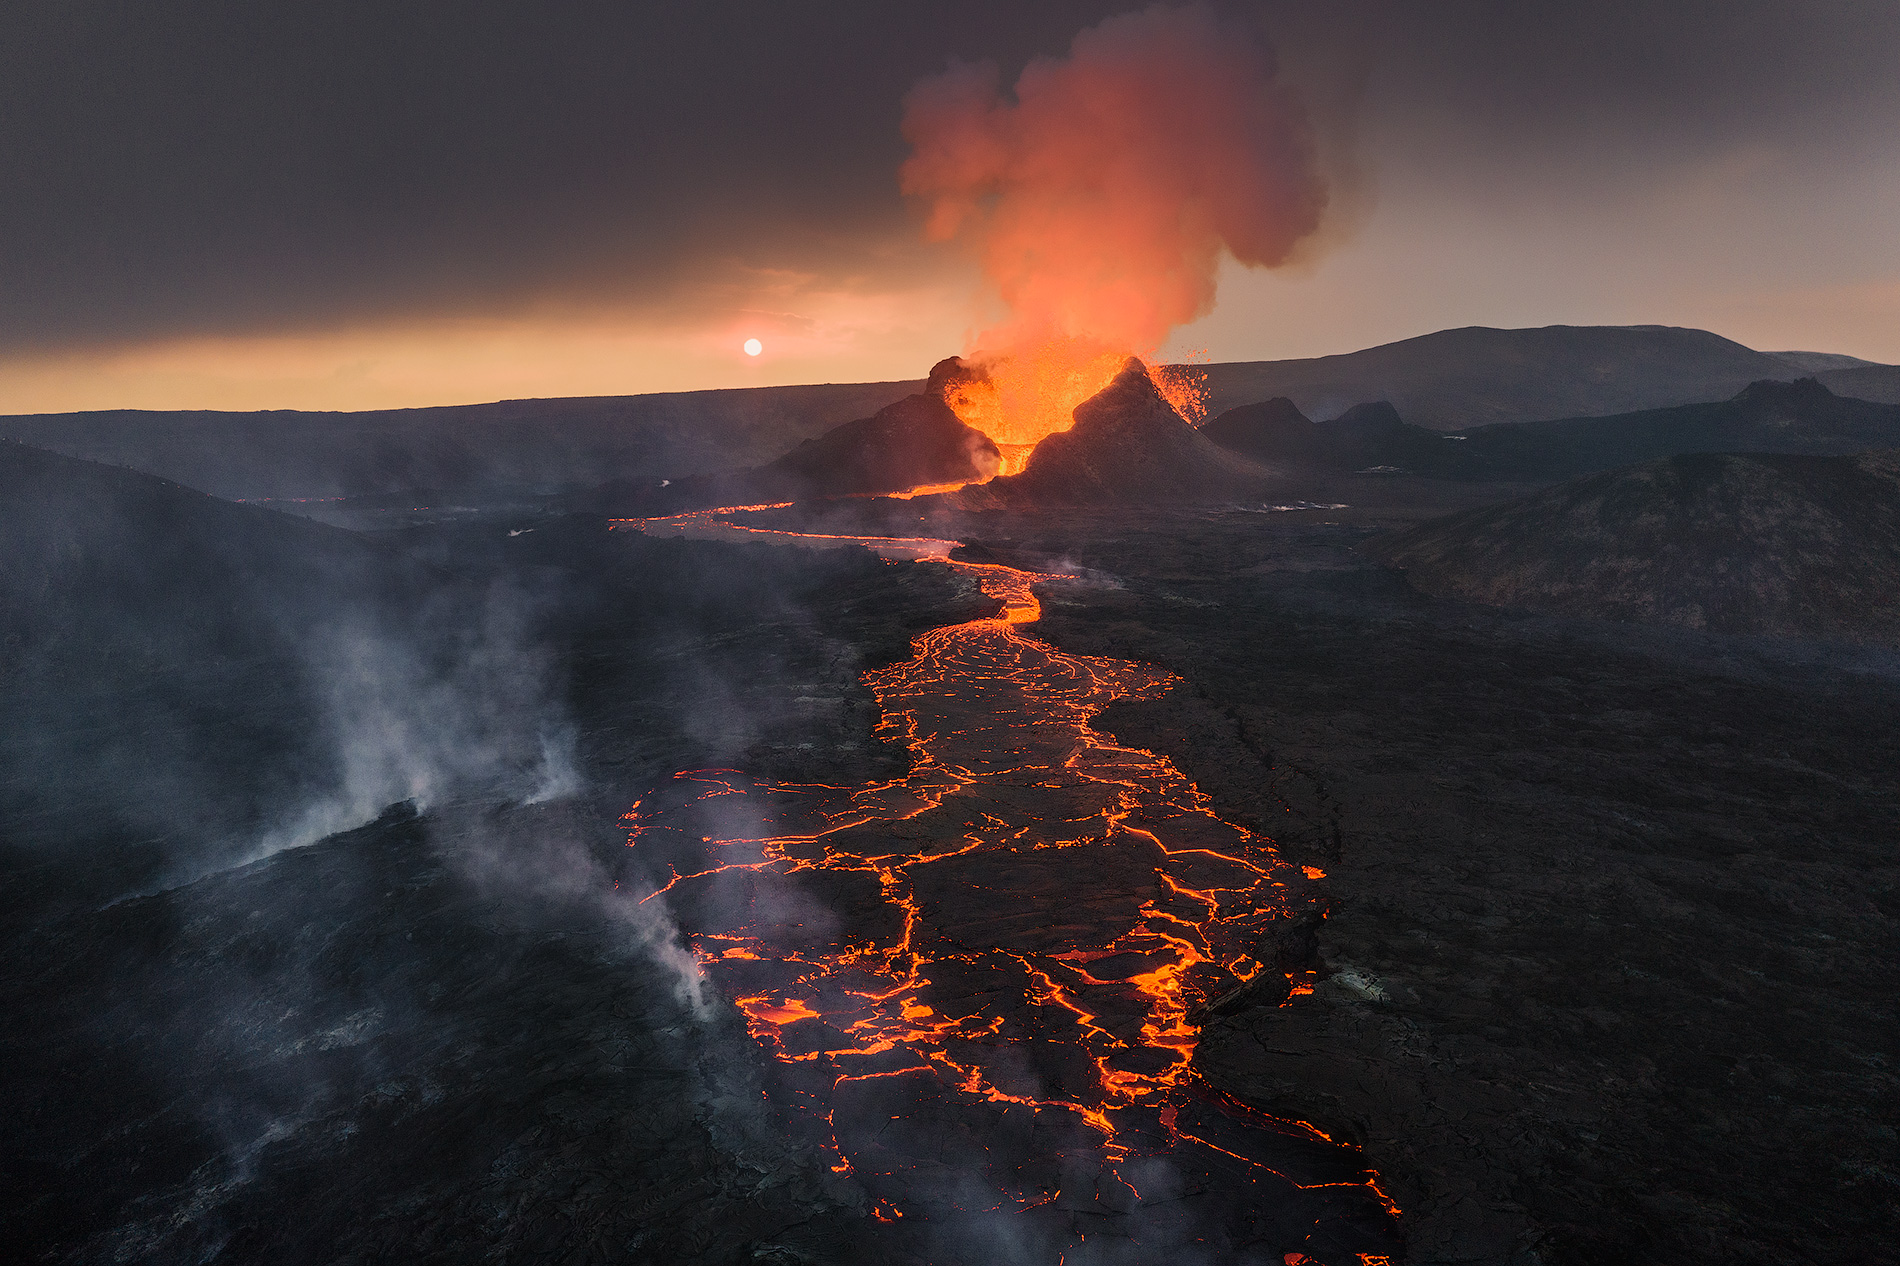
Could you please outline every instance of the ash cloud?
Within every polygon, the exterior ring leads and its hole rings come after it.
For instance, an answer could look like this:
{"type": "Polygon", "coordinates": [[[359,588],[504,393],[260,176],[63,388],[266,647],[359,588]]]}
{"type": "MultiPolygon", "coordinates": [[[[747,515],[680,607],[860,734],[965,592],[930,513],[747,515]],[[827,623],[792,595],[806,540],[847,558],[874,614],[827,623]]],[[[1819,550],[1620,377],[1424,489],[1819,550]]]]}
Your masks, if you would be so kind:
{"type": "MultiPolygon", "coordinates": [[[[0,326],[0,351],[67,348],[199,334],[320,329],[434,316],[518,312],[544,298],[632,304],[647,312],[704,303],[708,277],[730,283],[730,265],[842,275],[901,275],[917,261],[889,248],[909,236],[889,173],[905,156],[896,125],[904,91],[951,56],[1019,66],[1119,7],[1075,0],[804,7],[740,0],[717,8],[583,4],[525,11],[501,0],[395,5],[346,0],[320,6],[130,6],[108,0],[15,0],[0,60],[0,326]]],[[[1535,164],[1586,169],[1602,196],[1620,197],[1652,176],[1630,168],[1767,142],[1816,160],[1817,180],[1849,197],[1900,121],[1900,10],[1886,0],[1791,5],[1779,0],[1610,0],[1591,6],[1452,0],[1427,5],[1390,0],[1273,1],[1222,10],[1259,17],[1316,107],[1343,95],[1331,127],[1433,140],[1447,183],[1485,190],[1535,164]]]]}
{"type": "Polygon", "coordinates": [[[968,243],[1011,316],[977,338],[977,351],[1005,351],[1058,338],[1082,338],[1123,351],[1152,352],[1174,328],[1212,310],[1222,254],[1251,266],[1279,266],[1320,224],[1327,198],[1310,121],[1297,99],[1278,81],[1274,54],[1252,31],[1199,4],[1180,8],[1157,7],[1109,19],[1076,35],[1067,58],[1030,61],[1007,98],[995,63],[959,64],[917,85],[907,99],[903,130],[914,151],[900,172],[902,191],[927,207],[926,237],[968,243]]]}

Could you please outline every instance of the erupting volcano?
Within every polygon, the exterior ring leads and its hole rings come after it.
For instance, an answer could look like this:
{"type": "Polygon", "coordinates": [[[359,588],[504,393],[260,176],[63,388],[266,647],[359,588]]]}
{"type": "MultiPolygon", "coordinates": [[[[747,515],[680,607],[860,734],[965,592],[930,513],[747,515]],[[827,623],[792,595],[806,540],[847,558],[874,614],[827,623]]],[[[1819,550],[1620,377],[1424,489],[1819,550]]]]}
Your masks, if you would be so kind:
{"type": "MultiPolygon", "coordinates": [[[[908,99],[903,132],[914,148],[900,175],[903,190],[926,208],[925,236],[969,247],[1008,316],[977,335],[964,358],[981,371],[948,400],[961,418],[1003,448],[1005,474],[1021,470],[1029,446],[1070,426],[1074,408],[1108,386],[1132,354],[1150,362],[1172,330],[1212,310],[1222,255],[1251,266],[1281,265],[1318,226],[1326,200],[1307,120],[1297,101],[1277,83],[1274,57],[1249,31],[1197,5],[1117,16],[1077,35],[1067,58],[1031,61],[1006,101],[995,64],[957,65],[917,86],[908,99]]],[[[1192,370],[1154,371],[1155,385],[1191,423],[1204,416],[1204,391],[1192,370]]]]}

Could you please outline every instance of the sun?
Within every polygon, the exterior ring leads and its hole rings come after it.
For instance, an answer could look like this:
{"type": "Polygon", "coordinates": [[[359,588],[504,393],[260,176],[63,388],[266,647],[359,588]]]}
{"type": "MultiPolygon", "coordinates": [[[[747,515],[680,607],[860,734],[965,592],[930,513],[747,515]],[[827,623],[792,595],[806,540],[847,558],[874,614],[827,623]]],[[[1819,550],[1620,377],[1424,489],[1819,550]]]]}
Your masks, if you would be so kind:
{"type": "Polygon", "coordinates": [[[748,338],[743,345],[743,350],[748,356],[757,357],[763,352],[763,343],[758,338],[748,338]]]}

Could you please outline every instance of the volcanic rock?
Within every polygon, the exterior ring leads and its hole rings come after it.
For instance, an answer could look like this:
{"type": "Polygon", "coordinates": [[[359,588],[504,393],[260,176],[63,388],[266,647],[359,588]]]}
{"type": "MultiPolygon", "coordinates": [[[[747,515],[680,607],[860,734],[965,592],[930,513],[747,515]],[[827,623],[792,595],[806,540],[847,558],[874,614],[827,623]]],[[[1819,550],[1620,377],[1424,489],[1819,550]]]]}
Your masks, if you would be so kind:
{"type": "Polygon", "coordinates": [[[1612,416],[1484,426],[1449,435],[1404,422],[1390,403],[1361,404],[1330,422],[1309,423],[1284,399],[1231,409],[1204,425],[1202,434],[1255,460],[1338,473],[1386,467],[1430,477],[1488,481],[1557,480],[1683,453],[1737,451],[1843,455],[1900,444],[1900,407],[1837,396],[1812,377],[1789,382],[1759,381],[1727,400],[1612,416]]]}
{"type": "Polygon", "coordinates": [[[1575,616],[1678,625],[1724,633],[1900,644],[1900,450],[1852,457],[1816,457],[1758,454],[1699,454],[1678,456],[1573,481],[1515,502],[1453,515],[1379,540],[1371,548],[1423,592],[1575,616]]]}
{"type": "Polygon", "coordinates": [[[1238,452],[1250,453],[1257,449],[1294,448],[1303,432],[1299,428],[1313,426],[1311,420],[1287,397],[1279,396],[1268,400],[1231,409],[1200,426],[1201,433],[1222,446],[1238,452]]]}
{"type": "Polygon", "coordinates": [[[874,415],[837,426],[763,466],[733,472],[673,480],[627,479],[611,481],[570,500],[578,508],[605,513],[652,517],[717,506],[770,503],[897,492],[924,485],[960,483],[985,478],[997,470],[1001,455],[987,436],[963,423],[945,401],[944,390],[957,376],[955,358],[937,365],[925,390],[888,405],[874,415]]]}
{"type": "Polygon", "coordinates": [[[1072,429],[1047,436],[1036,445],[1022,474],[1000,478],[955,495],[966,508],[1123,503],[1191,503],[1232,498],[1258,486],[1274,473],[1214,443],[1185,420],[1158,392],[1139,358],[1130,358],[1118,376],[1102,391],[1076,407],[1072,429]]]}
{"type": "Polygon", "coordinates": [[[1288,398],[1279,398],[1231,409],[1206,423],[1200,432],[1223,447],[1263,463],[1311,466],[1339,472],[1378,466],[1396,466],[1406,470],[1439,466],[1440,451],[1448,447],[1439,433],[1406,424],[1388,401],[1358,404],[1330,422],[1312,423],[1288,398]]]}

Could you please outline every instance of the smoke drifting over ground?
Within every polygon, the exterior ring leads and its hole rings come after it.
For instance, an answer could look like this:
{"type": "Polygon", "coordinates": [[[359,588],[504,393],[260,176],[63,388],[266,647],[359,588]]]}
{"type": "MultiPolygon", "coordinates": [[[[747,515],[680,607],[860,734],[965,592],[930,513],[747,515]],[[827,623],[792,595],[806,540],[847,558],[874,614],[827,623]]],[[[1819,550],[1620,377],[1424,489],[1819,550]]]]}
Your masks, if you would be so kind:
{"type": "Polygon", "coordinates": [[[900,172],[902,188],[928,208],[927,237],[968,242],[1009,311],[1008,320],[978,336],[976,352],[1008,352],[1056,338],[1085,339],[1124,352],[1149,353],[1177,326],[1211,311],[1223,250],[1244,264],[1269,267],[1287,262],[1298,243],[1317,228],[1327,201],[1306,113],[1276,78],[1274,55],[1245,28],[1222,20],[1203,4],[1120,15],[1076,35],[1068,58],[1032,60],[1006,99],[995,63],[959,64],[917,85],[908,98],[902,131],[915,150],[900,172]]]}
{"type": "Polygon", "coordinates": [[[371,820],[387,805],[408,800],[424,812],[457,795],[482,795],[530,804],[562,798],[579,791],[571,728],[552,683],[547,649],[533,643],[526,598],[500,587],[488,594],[465,625],[439,611],[435,630],[395,630],[359,620],[323,629],[310,638],[305,652],[325,711],[323,726],[334,748],[334,782],[265,834],[253,856],[305,844],[371,820]]]}

